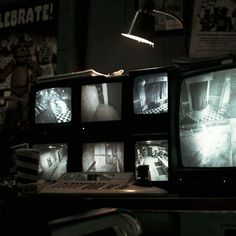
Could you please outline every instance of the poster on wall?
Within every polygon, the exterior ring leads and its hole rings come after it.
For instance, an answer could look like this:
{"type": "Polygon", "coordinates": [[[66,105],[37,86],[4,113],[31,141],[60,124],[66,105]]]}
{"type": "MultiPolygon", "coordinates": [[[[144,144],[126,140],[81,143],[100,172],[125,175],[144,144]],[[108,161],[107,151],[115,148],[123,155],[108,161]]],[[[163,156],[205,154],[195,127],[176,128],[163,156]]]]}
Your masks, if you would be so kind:
{"type": "Polygon", "coordinates": [[[190,39],[190,45],[189,56],[199,58],[224,55],[230,53],[236,53],[236,0],[206,0],[198,1],[194,0],[194,6],[193,13],[191,34],[190,39]]]}
{"type": "MultiPolygon", "coordinates": [[[[153,0],[154,8],[155,24],[155,31],[163,31],[178,30],[183,28],[182,24],[183,16],[183,1],[181,0],[153,0]]],[[[146,0],[139,0],[139,9],[143,8],[147,2],[146,0]]]]}
{"type": "Polygon", "coordinates": [[[32,0],[28,1],[11,4],[1,6],[0,11],[0,115],[0,124],[8,111],[17,107],[18,111],[20,125],[24,126],[28,121],[27,113],[28,111],[28,98],[30,86],[35,83],[39,78],[43,79],[45,77],[56,75],[57,53],[58,4],[56,0],[32,0]]]}

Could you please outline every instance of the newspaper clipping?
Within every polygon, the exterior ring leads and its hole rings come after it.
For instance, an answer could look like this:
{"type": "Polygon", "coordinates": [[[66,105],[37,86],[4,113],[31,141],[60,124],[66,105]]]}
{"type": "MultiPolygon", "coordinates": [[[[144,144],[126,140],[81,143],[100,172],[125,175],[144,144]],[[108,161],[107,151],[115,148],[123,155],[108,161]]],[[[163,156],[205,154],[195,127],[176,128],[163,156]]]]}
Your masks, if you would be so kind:
{"type": "Polygon", "coordinates": [[[192,57],[205,57],[216,56],[231,53],[236,53],[236,0],[203,0],[201,1],[194,1],[194,7],[192,25],[189,56],[192,57]]]}

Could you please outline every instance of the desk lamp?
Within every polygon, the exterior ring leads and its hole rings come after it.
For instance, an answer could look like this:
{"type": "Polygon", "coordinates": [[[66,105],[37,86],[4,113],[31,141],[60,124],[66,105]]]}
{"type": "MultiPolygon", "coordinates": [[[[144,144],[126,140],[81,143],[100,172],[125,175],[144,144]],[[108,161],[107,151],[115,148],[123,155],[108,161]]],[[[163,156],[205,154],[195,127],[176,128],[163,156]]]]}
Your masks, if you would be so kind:
{"type": "Polygon", "coordinates": [[[153,47],[154,47],[153,36],[154,38],[155,26],[155,14],[160,14],[164,15],[173,19],[183,28],[183,23],[178,17],[168,13],[161,11],[153,9],[155,5],[153,0],[146,0],[143,8],[136,11],[135,15],[133,19],[130,27],[128,33],[121,33],[121,35],[137,41],[140,42],[148,44],[153,47]]]}

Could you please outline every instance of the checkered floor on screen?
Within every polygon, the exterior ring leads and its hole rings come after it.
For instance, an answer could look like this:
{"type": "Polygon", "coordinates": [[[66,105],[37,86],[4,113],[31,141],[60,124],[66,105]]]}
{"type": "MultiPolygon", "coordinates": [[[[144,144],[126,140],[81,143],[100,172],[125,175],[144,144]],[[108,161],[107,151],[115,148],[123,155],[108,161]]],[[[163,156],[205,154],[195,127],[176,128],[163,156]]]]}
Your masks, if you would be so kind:
{"type": "Polygon", "coordinates": [[[194,122],[198,123],[199,122],[204,122],[214,120],[224,119],[225,117],[217,112],[215,112],[209,105],[207,109],[203,111],[205,113],[202,116],[202,118],[197,118],[191,115],[193,114],[189,113],[183,113],[183,111],[180,115],[180,121],[184,119],[185,118],[187,118],[194,122]]]}
{"type": "Polygon", "coordinates": [[[67,112],[62,113],[58,112],[55,112],[54,115],[56,116],[58,123],[62,123],[69,122],[71,119],[71,112],[68,108],[66,111],[67,112]]]}
{"type": "Polygon", "coordinates": [[[168,107],[166,102],[165,104],[164,104],[157,108],[149,109],[146,111],[144,111],[144,114],[155,114],[164,113],[168,111],[168,107]]]}
{"type": "MultiPolygon", "coordinates": [[[[228,112],[227,107],[223,106],[221,108],[218,112],[214,111],[214,107],[210,105],[203,111],[202,116],[202,118],[197,118],[193,116],[192,116],[191,112],[180,112],[180,121],[187,118],[188,119],[196,123],[204,121],[203,122],[214,120],[224,119],[227,116],[228,112]]],[[[210,96],[209,94],[209,99],[208,103],[211,104],[219,104],[220,102],[220,96],[212,94],[210,96]]],[[[189,101],[188,103],[187,101],[182,103],[182,107],[184,111],[190,110],[189,109],[189,101]]]]}

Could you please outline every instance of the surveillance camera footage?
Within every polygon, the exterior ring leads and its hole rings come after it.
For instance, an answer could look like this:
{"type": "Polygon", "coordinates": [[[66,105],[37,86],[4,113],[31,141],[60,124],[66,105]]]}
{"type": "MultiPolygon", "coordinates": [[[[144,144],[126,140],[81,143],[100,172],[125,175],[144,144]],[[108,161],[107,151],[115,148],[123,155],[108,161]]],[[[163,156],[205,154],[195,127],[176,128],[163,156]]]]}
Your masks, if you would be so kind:
{"type": "Polygon", "coordinates": [[[52,144],[34,144],[32,148],[36,148],[40,150],[40,154],[39,173],[39,179],[50,180],[57,180],[62,174],[67,172],[67,171],[68,149],[67,144],[54,143],[52,144]]]}
{"type": "Polygon", "coordinates": [[[82,166],[84,172],[123,172],[124,170],[124,144],[119,142],[100,142],[98,143],[84,143],[83,145],[82,166]]]}
{"type": "Polygon", "coordinates": [[[236,83],[236,69],[227,69],[229,70],[217,71],[196,76],[185,79],[182,84],[180,97],[179,118],[180,142],[182,160],[184,166],[189,167],[232,167],[236,166],[236,83]]]}
{"type": "Polygon", "coordinates": [[[168,179],[168,141],[166,140],[146,140],[144,141],[136,141],[135,148],[135,155],[136,159],[135,164],[135,168],[136,170],[138,166],[143,165],[147,165],[149,166],[149,170],[150,180],[153,181],[167,181],[168,179]]]}
{"type": "Polygon", "coordinates": [[[81,93],[81,121],[84,122],[109,121],[116,120],[121,120],[121,112],[122,106],[121,101],[122,101],[121,97],[122,93],[122,84],[118,82],[114,83],[105,83],[89,85],[83,85],[81,93]]]}
{"type": "Polygon", "coordinates": [[[71,120],[71,88],[66,88],[58,87],[56,88],[51,88],[39,90],[36,95],[35,114],[35,123],[39,124],[44,123],[63,123],[70,122],[71,120]]]}
{"type": "Polygon", "coordinates": [[[159,74],[141,75],[136,77],[134,83],[133,91],[133,95],[134,113],[137,114],[155,114],[166,113],[168,110],[168,87],[167,74],[165,73],[161,73],[159,74]]]}

